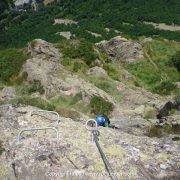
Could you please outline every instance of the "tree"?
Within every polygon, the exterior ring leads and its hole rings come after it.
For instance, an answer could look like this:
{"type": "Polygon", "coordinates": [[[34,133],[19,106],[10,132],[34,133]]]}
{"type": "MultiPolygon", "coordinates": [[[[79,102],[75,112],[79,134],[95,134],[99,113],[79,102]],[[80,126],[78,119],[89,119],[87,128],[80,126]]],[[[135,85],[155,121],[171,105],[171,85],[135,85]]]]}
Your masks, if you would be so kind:
{"type": "Polygon", "coordinates": [[[9,9],[12,7],[13,7],[14,3],[13,0],[1,0],[0,3],[0,14],[3,13],[4,10],[9,9]]]}

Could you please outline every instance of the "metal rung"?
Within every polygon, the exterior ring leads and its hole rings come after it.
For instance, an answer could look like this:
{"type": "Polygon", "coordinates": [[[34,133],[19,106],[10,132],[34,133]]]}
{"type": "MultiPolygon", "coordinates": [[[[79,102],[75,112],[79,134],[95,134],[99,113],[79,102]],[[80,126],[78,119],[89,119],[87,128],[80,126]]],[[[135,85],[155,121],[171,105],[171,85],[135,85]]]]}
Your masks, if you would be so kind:
{"type": "Polygon", "coordinates": [[[55,131],[56,132],[56,136],[57,140],[59,136],[58,130],[54,127],[42,127],[40,128],[33,128],[25,129],[21,130],[18,134],[18,143],[20,140],[20,138],[23,132],[30,131],[43,130],[51,129],[55,131]]]}
{"type": "Polygon", "coordinates": [[[58,125],[60,121],[60,119],[59,114],[57,112],[53,111],[41,110],[36,110],[38,111],[33,111],[31,114],[31,116],[36,115],[44,117],[47,119],[49,119],[49,118],[43,115],[38,114],[37,112],[43,112],[55,114],[57,116],[57,120],[56,121],[58,125]]]}

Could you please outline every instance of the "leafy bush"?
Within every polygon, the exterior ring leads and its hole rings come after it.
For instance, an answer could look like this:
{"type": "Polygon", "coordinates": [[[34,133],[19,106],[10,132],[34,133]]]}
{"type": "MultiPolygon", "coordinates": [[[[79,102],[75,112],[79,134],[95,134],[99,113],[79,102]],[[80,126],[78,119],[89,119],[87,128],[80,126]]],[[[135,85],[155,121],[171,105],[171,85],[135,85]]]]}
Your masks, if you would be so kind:
{"type": "Polygon", "coordinates": [[[97,86],[99,88],[103,90],[108,93],[112,93],[110,92],[114,91],[114,87],[111,85],[113,84],[108,81],[102,81],[98,83],[97,86]]]}
{"type": "Polygon", "coordinates": [[[33,98],[28,96],[23,96],[12,100],[11,103],[15,104],[28,105],[37,107],[45,110],[49,110],[51,111],[55,109],[55,106],[50,103],[49,102],[45,100],[40,98],[40,97],[33,98]]]}
{"type": "Polygon", "coordinates": [[[67,57],[72,58],[70,59],[75,59],[80,58],[78,59],[83,59],[86,64],[89,65],[97,58],[97,56],[94,51],[93,46],[92,44],[86,41],[82,41],[79,45],[75,47],[73,46],[68,47],[63,49],[63,54],[67,57]]]}
{"type": "Polygon", "coordinates": [[[17,92],[18,90],[21,94],[25,95],[29,95],[33,93],[38,92],[41,94],[45,94],[43,93],[45,92],[43,87],[39,81],[35,81],[30,84],[26,85],[22,84],[19,86],[17,86],[17,92]]]}
{"type": "Polygon", "coordinates": [[[6,9],[10,9],[8,8],[13,7],[13,0],[2,0],[0,3],[0,14],[6,9]]]}
{"type": "Polygon", "coordinates": [[[110,63],[106,64],[105,64],[104,68],[107,72],[110,77],[115,80],[119,81],[121,76],[119,71],[118,70],[118,69],[114,64],[110,63]]]}
{"type": "Polygon", "coordinates": [[[12,49],[8,49],[6,50],[1,50],[0,53],[0,81],[7,82],[11,81],[10,80],[13,76],[17,76],[22,66],[22,65],[27,58],[27,56],[22,50],[12,49]]]}
{"type": "MultiPolygon", "coordinates": [[[[173,2],[161,0],[141,1],[127,1],[117,0],[112,2],[99,0],[90,0],[82,1],[84,0],[72,1],[62,0],[42,8],[40,7],[37,12],[30,10],[18,12],[10,12],[0,18],[1,23],[0,26],[3,30],[0,35],[0,47],[23,47],[30,41],[38,37],[51,42],[57,42],[62,38],[55,33],[62,31],[71,31],[71,33],[76,35],[76,37],[85,39],[91,42],[98,42],[103,39],[108,39],[115,36],[117,34],[112,30],[116,29],[129,36],[129,37],[136,38],[143,35],[148,36],[159,35],[169,39],[180,40],[179,32],[165,31],[156,29],[151,25],[147,25],[143,23],[144,21],[151,22],[158,22],[156,23],[164,22],[170,24],[180,24],[179,11],[179,1],[173,0],[173,2]],[[55,18],[65,18],[63,17],[69,18],[69,17],[78,21],[78,25],[52,25],[55,18]],[[87,32],[86,30],[102,34],[102,37],[95,37],[87,32]],[[108,34],[104,29],[109,26],[112,29],[108,34]]],[[[0,2],[0,14],[7,7],[7,3],[0,2]]]]}
{"type": "Polygon", "coordinates": [[[109,116],[113,109],[113,104],[110,102],[106,101],[102,98],[98,96],[93,96],[91,99],[90,104],[92,114],[93,113],[97,115],[98,114],[103,114],[109,116]]]}
{"type": "Polygon", "coordinates": [[[35,92],[39,92],[40,94],[44,94],[44,92],[45,92],[43,87],[39,81],[35,81],[27,87],[27,90],[29,94],[31,94],[35,92]]]}
{"type": "Polygon", "coordinates": [[[154,87],[153,91],[162,95],[169,95],[172,91],[176,89],[176,86],[170,81],[162,81],[162,82],[158,84],[154,87]]]}
{"type": "Polygon", "coordinates": [[[70,70],[74,72],[81,72],[85,73],[88,68],[88,67],[83,61],[78,59],[64,58],[62,62],[62,64],[68,68],[70,70]]]}
{"type": "Polygon", "coordinates": [[[71,97],[71,100],[69,102],[70,105],[74,105],[81,100],[82,100],[82,93],[78,93],[73,97],[71,97]]]}
{"type": "Polygon", "coordinates": [[[174,66],[176,68],[177,68],[178,71],[180,71],[180,51],[178,51],[171,59],[170,64],[174,66]]]}
{"type": "Polygon", "coordinates": [[[157,137],[159,138],[166,134],[179,134],[180,130],[180,128],[179,124],[171,125],[166,124],[163,126],[157,125],[153,125],[148,129],[147,136],[152,137],[157,137]]]}
{"type": "Polygon", "coordinates": [[[179,90],[175,98],[175,101],[178,106],[180,106],[180,90],[179,90]]]}

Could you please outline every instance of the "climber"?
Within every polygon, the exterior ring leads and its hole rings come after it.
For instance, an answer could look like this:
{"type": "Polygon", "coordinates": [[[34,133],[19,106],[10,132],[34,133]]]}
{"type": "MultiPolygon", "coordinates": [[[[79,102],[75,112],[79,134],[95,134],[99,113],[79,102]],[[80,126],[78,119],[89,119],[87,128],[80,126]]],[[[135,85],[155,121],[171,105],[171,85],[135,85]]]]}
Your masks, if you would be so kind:
{"type": "Polygon", "coordinates": [[[96,121],[98,126],[108,127],[111,128],[116,129],[120,129],[114,125],[110,124],[110,122],[109,118],[105,115],[97,115],[95,119],[96,121]]]}
{"type": "Polygon", "coordinates": [[[109,127],[110,123],[110,122],[109,118],[105,115],[97,115],[95,120],[96,120],[98,126],[109,127]]]}

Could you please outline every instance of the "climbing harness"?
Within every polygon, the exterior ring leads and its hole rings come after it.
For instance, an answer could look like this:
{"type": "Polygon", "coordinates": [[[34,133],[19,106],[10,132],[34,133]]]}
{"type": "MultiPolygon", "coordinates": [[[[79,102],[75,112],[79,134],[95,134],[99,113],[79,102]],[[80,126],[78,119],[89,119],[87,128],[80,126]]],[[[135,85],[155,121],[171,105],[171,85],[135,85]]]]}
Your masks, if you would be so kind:
{"type": "Polygon", "coordinates": [[[103,151],[99,143],[99,138],[98,138],[100,134],[100,132],[98,130],[98,126],[96,121],[92,119],[91,119],[87,121],[86,124],[86,129],[90,131],[91,131],[92,135],[92,141],[95,142],[97,148],[100,154],[102,159],[105,166],[105,168],[109,175],[112,180],[118,180],[118,179],[113,171],[113,170],[109,162],[106,157],[106,156],[103,151]],[[91,127],[88,127],[89,126],[91,127]]]}
{"type": "Polygon", "coordinates": [[[20,142],[21,136],[23,132],[30,131],[44,130],[50,129],[54,130],[56,132],[56,136],[57,140],[59,136],[58,130],[54,127],[43,127],[39,128],[33,128],[25,129],[21,130],[18,134],[18,139],[17,137],[18,141],[19,142],[20,142]]]}
{"type": "Polygon", "coordinates": [[[36,115],[43,117],[47,119],[49,119],[47,116],[39,114],[38,112],[42,112],[54,114],[57,116],[56,123],[58,125],[60,121],[60,118],[58,113],[54,111],[40,110],[35,110],[37,111],[33,111],[31,114],[31,116],[36,115]]]}

